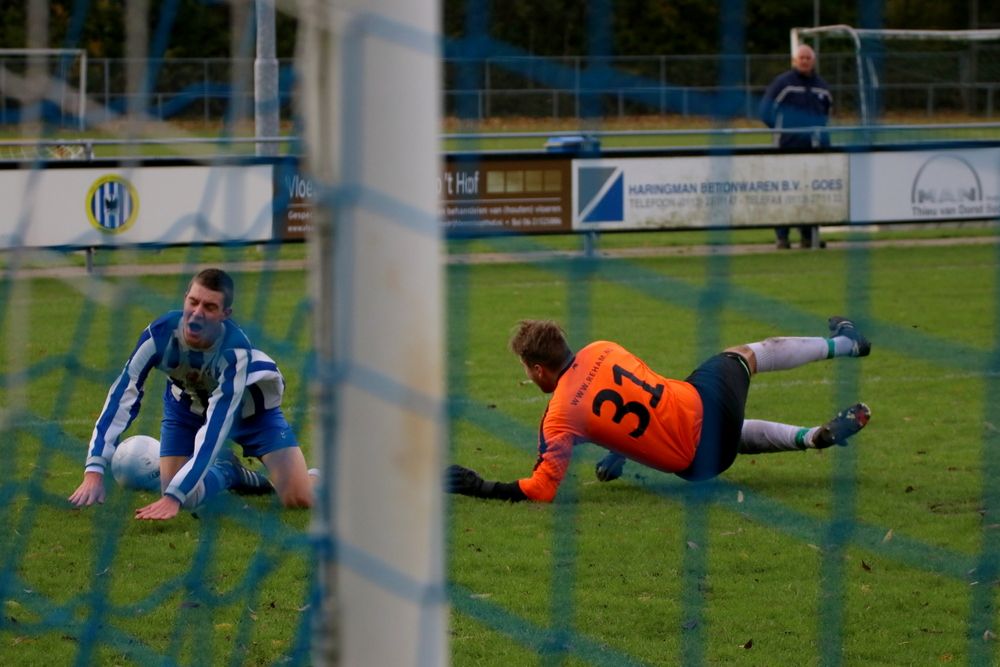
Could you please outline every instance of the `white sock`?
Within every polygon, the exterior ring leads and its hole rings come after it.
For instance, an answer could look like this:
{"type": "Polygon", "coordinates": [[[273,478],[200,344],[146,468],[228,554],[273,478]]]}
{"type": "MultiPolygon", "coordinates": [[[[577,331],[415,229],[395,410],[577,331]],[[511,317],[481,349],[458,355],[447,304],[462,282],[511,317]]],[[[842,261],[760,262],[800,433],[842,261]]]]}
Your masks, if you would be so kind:
{"type": "Polygon", "coordinates": [[[808,428],[768,421],[747,419],[743,425],[738,451],[741,454],[758,454],[791,451],[798,451],[812,447],[813,437],[820,427],[808,428]]]}
{"type": "MultiPolygon", "coordinates": [[[[757,372],[763,372],[792,369],[813,362],[827,359],[833,356],[844,356],[837,354],[836,339],[830,339],[815,337],[772,337],[763,341],[747,344],[755,354],[757,366],[757,372]]],[[[850,341],[844,337],[837,337],[850,341]]]]}

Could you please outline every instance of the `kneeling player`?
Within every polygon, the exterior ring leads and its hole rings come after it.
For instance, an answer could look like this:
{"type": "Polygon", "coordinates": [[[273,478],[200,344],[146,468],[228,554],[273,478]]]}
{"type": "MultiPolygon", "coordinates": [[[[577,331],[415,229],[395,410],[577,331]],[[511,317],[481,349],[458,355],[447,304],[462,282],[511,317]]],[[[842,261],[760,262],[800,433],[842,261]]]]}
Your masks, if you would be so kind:
{"type": "Polygon", "coordinates": [[[262,352],[253,348],[244,332],[230,319],[234,293],[233,279],[220,269],[205,269],[192,278],[186,293],[182,310],[169,312],[151,323],[141,335],[119,378],[113,383],[90,440],[83,481],[68,499],[78,508],[105,501],[104,475],[119,438],[137,416],[149,372],[156,368],[167,375],[160,443],[161,499],[136,510],[137,519],[171,519],[183,508],[192,509],[225,488],[244,493],[276,493],[286,507],[306,508],[312,505],[312,488],[304,457],[280,407],[285,383],[276,363],[262,352]],[[269,480],[243,467],[226,444],[227,437],[242,445],[245,455],[259,458],[268,470],[269,480]]]}

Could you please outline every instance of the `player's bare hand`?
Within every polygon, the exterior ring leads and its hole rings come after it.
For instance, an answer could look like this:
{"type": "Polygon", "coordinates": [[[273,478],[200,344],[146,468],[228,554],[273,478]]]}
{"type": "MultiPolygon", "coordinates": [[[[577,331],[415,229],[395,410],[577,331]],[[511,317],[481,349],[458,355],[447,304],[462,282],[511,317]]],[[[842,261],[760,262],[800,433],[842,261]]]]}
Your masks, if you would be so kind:
{"type": "Polygon", "coordinates": [[[70,495],[68,499],[71,504],[77,507],[83,507],[92,505],[96,503],[103,504],[106,495],[104,485],[103,475],[97,472],[89,471],[85,472],[83,480],[74,492],[70,495]]]}
{"type": "Polygon", "coordinates": [[[139,520],[168,520],[174,517],[179,513],[181,503],[171,496],[163,496],[152,504],[139,508],[135,512],[135,518],[139,520]]]}

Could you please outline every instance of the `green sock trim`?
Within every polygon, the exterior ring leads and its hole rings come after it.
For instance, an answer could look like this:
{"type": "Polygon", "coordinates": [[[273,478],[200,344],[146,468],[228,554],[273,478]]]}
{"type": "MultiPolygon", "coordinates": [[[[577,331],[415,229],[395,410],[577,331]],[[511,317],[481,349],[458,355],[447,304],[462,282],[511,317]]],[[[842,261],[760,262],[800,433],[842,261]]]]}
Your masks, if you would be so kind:
{"type": "Polygon", "coordinates": [[[835,355],[835,346],[834,342],[832,338],[828,338],[827,341],[828,348],[827,359],[833,358],[835,355]]]}
{"type": "Polygon", "coordinates": [[[806,437],[810,429],[806,428],[800,428],[795,436],[795,444],[801,448],[805,448],[808,447],[808,443],[806,441],[806,437]]]}

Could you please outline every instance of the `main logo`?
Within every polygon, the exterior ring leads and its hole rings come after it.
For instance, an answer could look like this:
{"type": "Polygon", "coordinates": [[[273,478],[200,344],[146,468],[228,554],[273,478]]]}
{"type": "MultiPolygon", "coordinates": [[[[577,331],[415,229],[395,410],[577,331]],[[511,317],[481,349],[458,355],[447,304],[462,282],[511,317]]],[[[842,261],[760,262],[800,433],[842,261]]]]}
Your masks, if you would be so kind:
{"type": "Polygon", "coordinates": [[[102,232],[114,234],[124,232],[134,224],[139,210],[139,199],[135,187],[126,179],[118,175],[108,175],[100,178],[90,187],[87,198],[87,209],[88,217],[92,225],[102,232]]]}
{"type": "Polygon", "coordinates": [[[624,175],[621,167],[593,166],[595,167],[580,166],[577,170],[577,196],[576,211],[580,223],[598,223],[602,222],[619,223],[624,222],[624,175]]]}
{"type": "Polygon", "coordinates": [[[983,199],[983,192],[981,180],[977,171],[969,161],[956,155],[940,154],[929,158],[916,172],[911,189],[911,203],[918,206],[935,206],[940,205],[949,206],[980,203],[983,199]]]}

